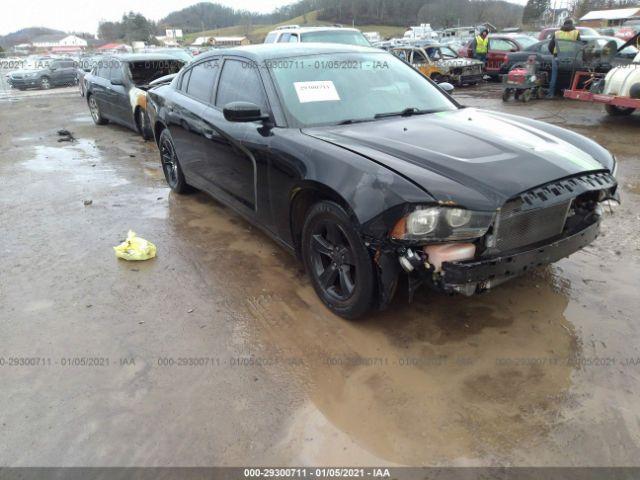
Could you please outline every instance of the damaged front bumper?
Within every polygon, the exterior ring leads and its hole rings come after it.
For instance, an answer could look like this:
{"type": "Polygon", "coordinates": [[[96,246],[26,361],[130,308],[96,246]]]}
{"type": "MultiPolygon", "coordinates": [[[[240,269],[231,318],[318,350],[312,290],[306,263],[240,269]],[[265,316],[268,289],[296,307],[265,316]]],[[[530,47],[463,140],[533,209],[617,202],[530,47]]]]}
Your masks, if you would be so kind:
{"type": "MultiPolygon", "coordinates": [[[[434,290],[449,294],[461,294],[469,296],[488,290],[508,280],[523,274],[537,267],[553,263],[572,254],[593,242],[600,232],[601,216],[593,216],[591,223],[582,223],[572,231],[564,232],[562,236],[508,252],[468,260],[442,263],[441,268],[437,269],[421,256],[415,254],[411,256],[412,268],[408,275],[408,291],[410,301],[418,289],[425,284],[434,290]]],[[[393,297],[397,286],[399,272],[404,271],[398,258],[407,257],[409,249],[400,252],[391,250],[379,251],[374,260],[378,268],[379,309],[387,308],[393,297]]]]}
{"type": "MultiPolygon", "coordinates": [[[[469,295],[487,290],[509,279],[522,274],[536,267],[552,263],[566,257],[590,244],[597,238],[600,228],[600,218],[598,220],[582,229],[546,244],[533,245],[524,250],[503,254],[493,257],[457,262],[445,262],[442,266],[442,272],[434,279],[434,284],[447,293],[458,293],[469,295]]],[[[425,269],[424,274],[434,275],[425,269]]]]}

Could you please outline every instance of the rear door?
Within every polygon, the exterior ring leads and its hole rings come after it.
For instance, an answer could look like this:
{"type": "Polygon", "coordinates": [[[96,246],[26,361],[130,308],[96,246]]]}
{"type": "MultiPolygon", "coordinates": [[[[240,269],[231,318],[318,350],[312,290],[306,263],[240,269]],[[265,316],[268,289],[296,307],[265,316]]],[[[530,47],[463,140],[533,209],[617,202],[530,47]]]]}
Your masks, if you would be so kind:
{"type": "Polygon", "coordinates": [[[49,67],[49,71],[50,80],[52,85],[61,85],[65,83],[64,78],[65,80],[65,74],[62,61],[53,61],[49,67]]]}
{"type": "Polygon", "coordinates": [[[167,105],[168,117],[168,125],[179,159],[187,180],[196,186],[206,189],[210,186],[206,176],[209,152],[209,143],[215,134],[202,117],[204,108],[213,102],[214,88],[219,70],[219,58],[214,58],[190,66],[181,76],[179,86],[174,97],[175,101],[167,105]]]}
{"type": "Polygon", "coordinates": [[[61,70],[62,83],[67,84],[73,84],[75,81],[77,73],[76,69],[75,62],[71,60],[66,60],[61,62],[60,70],[61,70]]]}

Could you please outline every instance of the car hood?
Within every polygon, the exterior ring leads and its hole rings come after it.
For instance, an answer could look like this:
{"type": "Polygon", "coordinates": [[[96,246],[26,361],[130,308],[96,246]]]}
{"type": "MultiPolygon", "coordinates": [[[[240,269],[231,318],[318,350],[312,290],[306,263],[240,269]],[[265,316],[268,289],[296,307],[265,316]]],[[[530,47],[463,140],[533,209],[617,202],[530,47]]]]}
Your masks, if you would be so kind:
{"type": "Polygon", "coordinates": [[[418,185],[436,200],[482,210],[494,210],[516,195],[530,189],[563,178],[590,171],[604,170],[609,166],[593,157],[603,157],[609,153],[594,142],[572,132],[540,122],[509,115],[467,108],[458,110],[410,117],[396,117],[386,120],[339,126],[306,128],[302,132],[364,156],[394,171],[418,185]]]}

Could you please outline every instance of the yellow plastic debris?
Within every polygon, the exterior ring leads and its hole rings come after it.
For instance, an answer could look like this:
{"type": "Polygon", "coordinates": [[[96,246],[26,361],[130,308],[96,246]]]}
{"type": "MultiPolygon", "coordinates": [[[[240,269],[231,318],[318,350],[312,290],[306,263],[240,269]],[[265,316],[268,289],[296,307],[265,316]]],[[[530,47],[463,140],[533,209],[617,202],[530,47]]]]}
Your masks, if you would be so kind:
{"type": "Polygon", "coordinates": [[[118,257],[128,261],[141,261],[150,259],[156,257],[156,246],[151,242],[139,237],[137,237],[135,232],[129,230],[126,241],[114,248],[115,254],[118,257]]]}

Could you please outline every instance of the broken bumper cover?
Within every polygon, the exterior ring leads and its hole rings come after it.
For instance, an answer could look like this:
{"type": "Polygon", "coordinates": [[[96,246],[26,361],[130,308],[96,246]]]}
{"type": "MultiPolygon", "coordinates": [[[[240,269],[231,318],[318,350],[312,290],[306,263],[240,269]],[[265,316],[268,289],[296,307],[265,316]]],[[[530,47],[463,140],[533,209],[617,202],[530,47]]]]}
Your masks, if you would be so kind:
{"type": "Polygon", "coordinates": [[[450,293],[460,293],[469,295],[486,290],[513,277],[520,275],[533,268],[555,262],[570,255],[588,245],[598,236],[600,227],[599,219],[585,228],[567,236],[556,240],[550,243],[530,247],[526,250],[509,253],[490,258],[458,262],[447,262],[443,264],[440,285],[443,290],[450,293]]]}

